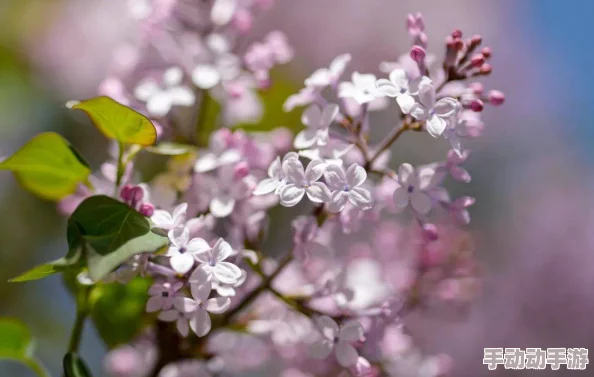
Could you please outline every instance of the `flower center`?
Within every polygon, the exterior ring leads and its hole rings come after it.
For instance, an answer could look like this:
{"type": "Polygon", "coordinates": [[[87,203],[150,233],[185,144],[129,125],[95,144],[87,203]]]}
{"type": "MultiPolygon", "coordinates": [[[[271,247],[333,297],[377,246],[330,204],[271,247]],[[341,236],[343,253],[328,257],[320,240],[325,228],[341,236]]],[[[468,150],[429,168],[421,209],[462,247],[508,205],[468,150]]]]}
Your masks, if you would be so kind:
{"type": "Polygon", "coordinates": [[[186,247],[183,247],[179,248],[179,253],[183,254],[187,251],[186,247]]]}
{"type": "Polygon", "coordinates": [[[343,189],[346,193],[347,192],[350,190],[350,186],[347,184],[345,184],[343,189]]]}
{"type": "Polygon", "coordinates": [[[414,186],[413,185],[409,185],[407,189],[407,191],[409,194],[413,193],[414,189],[414,186]]]}
{"type": "Polygon", "coordinates": [[[216,260],[215,259],[211,259],[210,261],[209,259],[209,264],[211,267],[215,267],[216,264],[216,260]]]}
{"type": "Polygon", "coordinates": [[[310,182],[306,180],[303,180],[301,184],[303,188],[306,188],[310,186],[310,182]]]}
{"type": "Polygon", "coordinates": [[[161,295],[163,297],[169,297],[169,292],[162,292],[161,295]]]}

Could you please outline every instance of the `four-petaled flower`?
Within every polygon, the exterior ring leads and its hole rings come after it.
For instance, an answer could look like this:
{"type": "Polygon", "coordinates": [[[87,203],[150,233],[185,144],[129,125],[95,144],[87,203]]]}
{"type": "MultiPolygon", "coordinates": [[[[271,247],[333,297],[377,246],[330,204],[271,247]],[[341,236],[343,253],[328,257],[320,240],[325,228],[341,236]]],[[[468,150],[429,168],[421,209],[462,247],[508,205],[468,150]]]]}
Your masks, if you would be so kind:
{"type": "Polygon", "coordinates": [[[367,175],[364,168],[357,164],[352,164],[345,173],[344,169],[340,166],[334,165],[327,166],[324,175],[327,185],[332,191],[328,208],[330,212],[340,212],[344,207],[348,199],[355,207],[362,209],[369,209],[372,201],[370,192],[360,186],[365,182],[367,175]]]}
{"type": "Polygon", "coordinates": [[[395,98],[403,113],[408,115],[416,102],[413,96],[417,95],[422,84],[429,84],[432,82],[428,77],[424,76],[419,77],[409,82],[408,76],[405,70],[401,69],[395,69],[390,74],[389,79],[380,79],[376,81],[376,88],[386,96],[395,98]]]}
{"type": "MultiPolygon", "coordinates": [[[[285,185],[286,181],[284,173],[282,169],[282,163],[280,157],[277,157],[270,165],[267,172],[269,178],[266,178],[259,182],[255,189],[253,193],[255,195],[264,195],[273,192],[276,194],[278,194],[281,188],[285,185]]],[[[298,159],[299,156],[294,152],[288,152],[283,158],[283,162],[289,159],[293,158],[298,159]]]]}
{"type": "Polygon", "coordinates": [[[148,79],[140,82],[134,90],[135,97],[139,100],[145,102],[149,115],[156,117],[162,117],[168,114],[173,106],[192,106],[195,101],[195,96],[191,89],[182,85],[183,73],[179,67],[173,67],[166,70],[163,75],[162,82],[162,86],[152,79],[148,79]]]}
{"type": "Polygon", "coordinates": [[[338,94],[339,98],[352,98],[360,105],[371,102],[377,98],[384,97],[384,95],[376,87],[376,77],[372,74],[361,74],[355,71],[352,75],[352,82],[341,82],[339,85],[339,89],[338,94]]]}
{"type": "Polygon", "coordinates": [[[301,162],[297,159],[289,159],[283,163],[283,170],[287,179],[287,183],[279,192],[280,198],[280,202],[283,206],[290,207],[294,206],[299,203],[306,193],[311,201],[315,203],[323,203],[328,201],[330,197],[330,192],[325,184],[321,182],[316,181],[322,177],[325,169],[325,165],[322,161],[316,160],[310,162],[305,170],[301,162]]]}
{"type": "Polygon", "coordinates": [[[186,226],[182,228],[176,228],[169,231],[168,236],[172,244],[170,246],[167,254],[170,258],[170,264],[175,272],[182,275],[188,272],[193,266],[195,261],[194,257],[199,253],[205,252],[211,248],[205,240],[198,238],[190,239],[189,234],[189,230],[186,226]]]}
{"type": "Polygon", "coordinates": [[[298,149],[304,149],[309,148],[315,145],[322,146],[327,144],[329,135],[329,127],[336,117],[339,111],[337,104],[327,104],[322,111],[317,105],[310,105],[304,112],[302,116],[302,123],[308,127],[308,128],[298,133],[294,141],[294,147],[298,149]]]}
{"type": "Polygon", "coordinates": [[[316,326],[322,335],[321,339],[312,344],[311,350],[312,356],[321,359],[325,359],[334,350],[338,363],[344,367],[349,367],[356,364],[358,357],[357,351],[351,343],[356,342],[363,339],[363,328],[359,322],[355,320],[348,321],[340,328],[334,320],[327,316],[321,316],[315,319],[316,326]]]}
{"type": "Polygon", "coordinates": [[[400,186],[395,191],[393,197],[396,206],[403,209],[407,207],[410,203],[415,211],[422,215],[426,215],[430,212],[432,205],[432,201],[426,191],[429,187],[434,174],[423,174],[423,171],[417,171],[411,164],[405,163],[399,167],[397,180],[400,186]]]}
{"type": "Polygon", "coordinates": [[[196,259],[202,264],[192,273],[189,280],[191,284],[197,284],[201,283],[200,279],[205,276],[201,271],[205,272],[207,276],[212,276],[220,282],[226,284],[235,284],[241,279],[242,275],[241,269],[232,263],[224,261],[234,252],[229,244],[221,238],[220,238],[212,248],[209,247],[201,253],[196,255],[196,259]]]}
{"type": "Polygon", "coordinates": [[[182,203],[173,210],[171,214],[165,210],[155,210],[152,216],[151,215],[151,220],[156,228],[160,228],[165,230],[169,230],[181,227],[185,220],[187,207],[188,207],[187,203],[182,203]]]}
{"type": "Polygon", "coordinates": [[[419,101],[414,104],[410,110],[410,115],[421,121],[425,121],[427,130],[431,136],[436,137],[440,136],[446,128],[448,123],[458,110],[460,106],[457,100],[451,97],[445,97],[436,102],[436,93],[433,85],[426,83],[422,83],[419,89],[418,95],[419,101]]]}
{"type": "Polygon", "coordinates": [[[149,296],[151,296],[147,301],[146,307],[146,311],[150,313],[162,310],[170,310],[173,306],[173,302],[177,292],[182,288],[183,284],[182,282],[171,283],[169,282],[162,283],[156,283],[151,286],[148,291],[149,296]]]}
{"type": "Polygon", "coordinates": [[[347,53],[338,56],[333,60],[328,68],[322,68],[318,69],[311,74],[305,81],[305,85],[308,87],[321,88],[334,84],[340,77],[351,60],[351,55],[347,53]]]}

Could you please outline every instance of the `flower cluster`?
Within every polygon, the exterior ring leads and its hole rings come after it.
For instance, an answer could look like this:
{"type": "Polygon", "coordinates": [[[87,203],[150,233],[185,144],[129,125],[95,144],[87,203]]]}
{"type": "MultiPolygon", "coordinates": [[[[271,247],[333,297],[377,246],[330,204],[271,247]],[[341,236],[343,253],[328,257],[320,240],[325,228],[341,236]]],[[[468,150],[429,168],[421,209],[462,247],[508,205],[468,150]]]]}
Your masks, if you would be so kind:
{"type": "MultiPolygon", "coordinates": [[[[252,45],[239,42],[252,28],[255,15],[272,5],[273,0],[225,0],[203,1],[165,0],[129,0],[129,7],[138,25],[140,44],[122,47],[99,91],[147,117],[157,130],[157,144],[144,149],[169,156],[165,168],[145,183],[132,166],[143,146],[120,146],[90,183],[60,202],[62,211],[70,215],[84,199],[102,194],[125,203],[134,214],[150,220],[149,241],[162,245],[156,250],[140,250],[99,281],[78,280],[87,284],[111,284],[139,279],[151,279],[146,312],[139,324],[147,325],[126,349],[113,349],[106,360],[107,368],[115,377],[240,375],[257,370],[284,376],[443,376],[451,363],[447,357],[422,355],[405,325],[408,314],[437,302],[467,304],[479,290],[479,269],[473,258],[471,238],[447,220],[463,225],[470,223],[469,208],[476,200],[468,195],[453,199],[443,184],[449,179],[468,184],[471,174],[462,166],[471,155],[461,141],[479,136],[484,126],[480,118],[486,104],[502,105],[505,95],[495,90],[485,92],[481,83],[464,81],[491,74],[491,48],[483,47],[480,35],[465,39],[459,29],[447,37],[443,62],[426,52],[428,40],[422,15],[409,15],[407,25],[413,46],[395,62],[381,62],[382,76],[350,70],[351,54],[343,54],[305,79],[304,87],[284,101],[283,111],[301,111],[301,130],[294,136],[282,128],[263,133],[252,133],[233,126],[257,120],[263,111],[258,94],[274,84],[270,71],[278,64],[288,63],[295,54],[284,35],[276,30],[252,45]],[[391,159],[391,146],[412,132],[447,138],[452,147],[443,160],[416,165],[391,159]],[[372,113],[389,108],[396,107],[388,132],[380,136],[372,113]],[[158,355],[150,360],[131,351],[141,340],[158,355]],[[120,365],[127,356],[143,367],[124,368],[120,365]],[[281,220],[289,218],[292,238],[286,235],[281,220]],[[212,115],[212,101],[218,102],[219,116],[212,115]],[[295,208],[270,211],[278,205],[295,208]]],[[[97,220],[97,227],[111,218],[97,220]]]]}

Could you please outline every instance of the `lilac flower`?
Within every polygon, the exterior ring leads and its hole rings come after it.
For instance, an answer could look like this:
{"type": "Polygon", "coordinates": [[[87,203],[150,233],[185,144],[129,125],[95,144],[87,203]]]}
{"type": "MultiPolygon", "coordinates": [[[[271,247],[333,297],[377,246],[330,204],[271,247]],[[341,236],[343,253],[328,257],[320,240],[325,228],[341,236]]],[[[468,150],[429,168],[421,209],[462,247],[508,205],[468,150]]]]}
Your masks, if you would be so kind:
{"type": "Polygon", "coordinates": [[[436,93],[434,87],[428,83],[423,83],[419,89],[418,97],[420,102],[415,103],[410,110],[411,115],[418,120],[426,122],[426,127],[431,136],[437,137],[443,133],[446,128],[448,122],[456,113],[460,106],[457,100],[450,97],[443,98],[436,102],[436,93]]]}
{"type": "Polygon", "coordinates": [[[310,104],[315,101],[318,94],[315,88],[311,87],[305,87],[307,88],[302,88],[299,92],[288,97],[285,101],[283,105],[283,111],[287,112],[291,111],[296,107],[305,106],[310,104]]]}
{"type": "Polygon", "coordinates": [[[287,184],[279,191],[280,201],[283,206],[290,207],[294,206],[299,203],[306,193],[311,201],[315,203],[322,203],[327,202],[330,198],[330,193],[326,185],[321,182],[316,181],[322,177],[325,168],[325,164],[318,160],[311,161],[305,170],[301,162],[297,159],[290,159],[282,163],[283,170],[287,179],[287,184]]]}
{"type": "Polygon", "coordinates": [[[467,208],[471,206],[475,203],[475,198],[468,196],[464,196],[457,199],[454,202],[446,204],[449,214],[462,224],[466,225],[470,223],[470,215],[467,208]]]}
{"type": "Polygon", "coordinates": [[[230,22],[237,8],[238,0],[215,0],[213,5],[211,9],[210,18],[213,23],[218,26],[223,26],[230,22]]]}
{"type": "Polygon", "coordinates": [[[211,171],[219,167],[235,163],[241,160],[241,154],[238,149],[229,145],[229,142],[232,137],[231,132],[227,129],[223,129],[212,133],[210,137],[208,150],[204,151],[197,160],[194,167],[194,171],[201,173],[211,171]]]}
{"type": "Polygon", "coordinates": [[[220,282],[227,284],[235,284],[241,279],[242,275],[241,269],[232,263],[224,261],[233,253],[231,246],[221,238],[220,238],[213,247],[203,251],[199,254],[196,255],[196,258],[201,264],[190,277],[190,283],[200,283],[201,277],[205,276],[203,272],[206,272],[206,276],[212,276],[220,282]]]}
{"type": "Polygon", "coordinates": [[[480,113],[468,110],[460,112],[457,120],[449,122],[448,126],[443,134],[444,138],[449,141],[452,148],[460,155],[462,154],[462,139],[473,138],[480,136],[484,127],[484,126],[480,119],[480,113]]]}
{"type": "Polygon", "coordinates": [[[186,211],[188,206],[187,203],[182,203],[175,208],[171,214],[167,211],[163,210],[155,210],[152,216],[151,215],[151,220],[155,227],[167,230],[171,230],[180,227],[184,223],[186,215],[186,211]]]}
{"type": "Polygon", "coordinates": [[[343,168],[336,165],[331,165],[327,166],[324,176],[328,186],[332,191],[329,206],[329,211],[334,212],[340,212],[345,206],[348,199],[356,208],[366,209],[370,207],[372,201],[370,192],[360,186],[366,181],[367,174],[364,168],[357,164],[353,164],[347,169],[346,174],[343,168]]]}
{"type": "Polygon", "coordinates": [[[428,77],[424,76],[419,77],[409,82],[408,74],[402,69],[394,69],[389,76],[389,80],[385,79],[380,79],[376,81],[376,86],[378,90],[388,97],[395,97],[398,104],[404,114],[409,114],[416,101],[413,96],[418,94],[420,86],[425,83],[431,83],[431,81],[428,77]]]}
{"type": "Polygon", "coordinates": [[[361,340],[363,337],[363,328],[359,322],[355,320],[348,321],[340,328],[334,320],[327,316],[321,316],[315,319],[316,326],[322,335],[322,339],[315,342],[310,349],[312,356],[321,359],[326,358],[334,350],[338,363],[344,367],[354,366],[357,362],[358,354],[356,350],[351,343],[361,340]]]}
{"type": "Polygon", "coordinates": [[[323,88],[329,85],[334,85],[343,73],[347,66],[351,60],[351,54],[343,54],[338,56],[333,60],[328,68],[321,68],[313,72],[305,81],[306,87],[323,88]]]}
{"type": "Polygon", "coordinates": [[[202,253],[211,248],[205,240],[198,238],[190,239],[189,234],[189,230],[187,227],[170,229],[168,236],[172,244],[169,248],[167,255],[170,259],[170,264],[174,271],[182,275],[188,272],[194,264],[194,258],[200,253],[202,253]]]}
{"type": "Polygon", "coordinates": [[[302,156],[311,160],[321,160],[326,166],[333,164],[333,165],[342,166],[343,162],[342,157],[350,151],[354,146],[354,144],[349,144],[336,139],[329,139],[328,144],[321,146],[317,146],[313,148],[302,150],[298,152],[299,156],[302,156]]]}
{"type": "MultiPolygon", "coordinates": [[[[183,316],[184,320],[187,318],[190,327],[195,334],[199,337],[205,336],[211,330],[211,322],[209,313],[218,314],[225,312],[230,306],[230,299],[227,297],[208,298],[212,289],[212,283],[208,279],[203,285],[191,285],[191,290],[192,298],[184,297],[177,297],[174,301],[174,308],[183,316]]],[[[163,315],[168,312],[162,312],[163,315]]]]}
{"type": "Polygon", "coordinates": [[[194,359],[186,359],[179,361],[165,365],[161,370],[158,375],[158,377],[211,377],[212,375],[210,372],[206,363],[202,361],[194,359]]]}
{"type": "Polygon", "coordinates": [[[147,302],[146,307],[146,311],[150,313],[163,310],[170,310],[173,306],[173,301],[175,297],[177,292],[182,288],[183,284],[182,282],[171,283],[169,282],[165,282],[163,283],[156,283],[152,285],[149,289],[148,293],[150,297],[147,302]]]}
{"type": "Polygon", "coordinates": [[[463,163],[467,160],[470,154],[470,150],[466,150],[460,153],[454,150],[450,150],[447,155],[447,159],[445,163],[439,164],[436,168],[436,170],[441,170],[449,172],[452,177],[456,180],[461,182],[468,183],[471,181],[471,177],[468,171],[460,166],[463,163]]]}
{"type": "Polygon", "coordinates": [[[376,77],[372,74],[361,74],[355,71],[352,75],[352,82],[341,82],[339,85],[339,90],[338,94],[339,98],[350,98],[355,100],[360,105],[371,102],[376,99],[385,96],[376,87],[376,77]]]}
{"type": "MultiPolygon", "coordinates": [[[[255,189],[253,193],[255,195],[264,195],[273,192],[277,195],[284,185],[285,185],[286,181],[285,175],[282,168],[282,163],[280,157],[277,157],[270,165],[267,172],[269,177],[259,182],[255,189]]],[[[283,157],[283,162],[289,159],[298,159],[298,155],[294,152],[291,152],[283,157]]]]}
{"type": "Polygon", "coordinates": [[[426,191],[430,186],[430,175],[417,171],[412,165],[405,163],[399,167],[397,180],[400,186],[394,191],[393,199],[397,207],[404,209],[410,204],[415,211],[422,215],[426,215],[430,212],[432,205],[432,200],[426,191]]]}
{"type": "Polygon", "coordinates": [[[151,116],[160,117],[167,115],[173,106],[192,106],[195,102],[195,97],[190,88],[182,85],[183,73],[179,67],[173,67],[166,70],[163,75],[161,86],[151,79],[147,79],[140,82],[134,90],[134,94],[137,99],[146,103],[148,112],[151,116]]]}
{"type": "Polygon", "coordinates": [[[227,165],[218,169],[216,180],[212,180],[212,198],[209,205],[210,213],[217,218],[223,218],[229,216],[233,211],[237,202],[249,196],[251,190],[245,178],[241,178],[237,177],[235,167],[227,165]]]}
{"type": "Polygon", "coordinates": [[[317,238],[319,227],[316,218],[312,216],[300,216],[292,222],[294,247],[293,251],[297,258],[303,262],[307,261],[311,255],[326,257],[330,256],[332,252],[329,246],[326,245],[317,238]]]}
{"type": "Polygon", "coordinates": [[[295,138],[294,143],[295,148],[300,149],[304,149],[312,147],[314,145],[326,145],[328,141],[328,129],[338,114],[339,110],[338,106],[335,104],[327,104],[322,111],[317,105],[312,105],[307,108],[302,115],[302,121],[308,128],[298,133],[295,138]]]}
{"type": "Polygon", "coordinates": [[[245,281],[247,277],[246,271],[242,270],[242,274],[237,282],[231,284],[223,283],[217,280],[216,279],[212,281],[212,289],[216,291],[220,296],[225,297],[232,297],[236,295],[236,291],[235,289],[242,285],[245,281]]]}

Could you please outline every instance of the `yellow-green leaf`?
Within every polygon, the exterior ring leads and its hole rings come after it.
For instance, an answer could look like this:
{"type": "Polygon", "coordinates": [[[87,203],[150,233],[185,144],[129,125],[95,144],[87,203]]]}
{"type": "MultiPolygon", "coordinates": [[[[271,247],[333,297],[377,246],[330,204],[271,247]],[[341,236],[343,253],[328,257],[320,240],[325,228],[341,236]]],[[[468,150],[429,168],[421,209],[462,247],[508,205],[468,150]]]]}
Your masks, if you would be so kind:
{"type": "Polygon", "coordinates": [[[7,359],[20,360],[31,357],[33,341],[29,330],[26,325],[15,319],[9,318],[0,318],[0,359],[7,359]]]}
{"type": "Polygon", "coordinates": [[[177,143],[173,142],[169,142],[165,141],[158,144],[154,146],[147,147],[145,150],[152,153],[156,154],[173,156],[178,155],[182,155],[188,153],[193,152],[197,149],[191,145],[177,143]]]}
{"type": "Polygon", "coordinates": [[[132,109],[106,96],[100,96],[76,104],[71,108],[82,110],[89,116],[96,127],[107,137],[118,141],[125,144],[138,144],[144,146],[148,146],[155,143],[157,135],[155,127],[148,118],[132,109]]]}
{"type": "Polygon", "coordinates": [[[86,181],[91,171],[88,165],[68,142],[58,134],[50,132],[37,135],[13,155],[0,163],[0,170],[9,170],[13,172],[18,180],[24,188],[43,198],[57,200],[75,192],[78,184],[86,181]]]}

